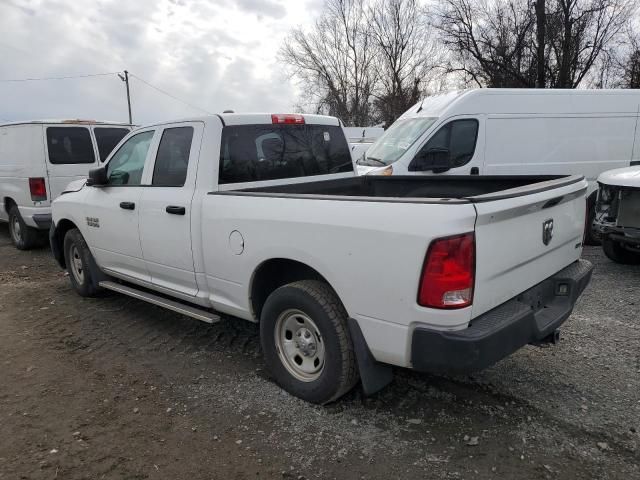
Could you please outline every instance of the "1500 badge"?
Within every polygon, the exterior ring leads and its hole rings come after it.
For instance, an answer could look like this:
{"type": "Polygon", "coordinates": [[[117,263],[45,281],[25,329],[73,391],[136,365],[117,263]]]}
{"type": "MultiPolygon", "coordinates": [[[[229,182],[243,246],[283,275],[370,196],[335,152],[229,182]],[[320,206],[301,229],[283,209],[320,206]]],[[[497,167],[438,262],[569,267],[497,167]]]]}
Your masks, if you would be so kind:
{"type": "Polygon", "coordinates": [[[90,217],[86,217],[86,221],[88,226],[98,228],[100,228],[99,219],[100,218],[90,217]]]}

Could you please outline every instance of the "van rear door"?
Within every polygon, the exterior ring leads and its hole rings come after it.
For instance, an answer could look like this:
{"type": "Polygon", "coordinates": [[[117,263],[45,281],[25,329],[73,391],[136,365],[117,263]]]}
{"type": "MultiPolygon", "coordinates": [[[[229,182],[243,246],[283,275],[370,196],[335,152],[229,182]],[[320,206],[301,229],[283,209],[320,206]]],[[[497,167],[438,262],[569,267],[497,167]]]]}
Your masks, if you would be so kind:
{"type": "Polygon", "coordinates": [[[475,287],[472,314],[474,318],[509,300],[546,279],[581,258],[585,220],[587,180],[580,176],[571,176],[490,194],[472,197],[477,214],[476,227],[476,264],[475,287]]]}
{"type": "Polygon", "coordinates": [[[49,182],[49,199],[52,200],[59,196],[64,189],[71,181],[82,178],[86,178],[89,170],[97,167],[98,163],[90,128],[83,125],[69,125],[60,124],[56,125],[43,125],[45,149],[49,182]]]}

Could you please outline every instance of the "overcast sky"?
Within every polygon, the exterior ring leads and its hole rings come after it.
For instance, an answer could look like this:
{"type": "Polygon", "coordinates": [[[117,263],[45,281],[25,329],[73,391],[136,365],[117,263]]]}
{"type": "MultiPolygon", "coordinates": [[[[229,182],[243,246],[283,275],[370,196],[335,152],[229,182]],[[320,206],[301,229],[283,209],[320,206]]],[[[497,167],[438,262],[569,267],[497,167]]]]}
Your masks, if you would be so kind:
{"type": "MultiPolygon", "coordinates": [[[[0,0],[0,120],[55,118],[83,118],[105,120],[127,120],[125,85],[114,75],[80,79],[34,82],[5,82],[1,80],[79,75],[128,70],[151,84],[209,112],[220,112],[225,109],[240,111],[290,111],[296,102],[295,87],[275,57],[284,37],[293,26],[310,24],[322,5],[322,0],[0,0]]],[[[133,118],[135,123],[141,124],[159,120],[196,115],[202,113],[153,90],[134,77],[131,81],[133,118]]]]}

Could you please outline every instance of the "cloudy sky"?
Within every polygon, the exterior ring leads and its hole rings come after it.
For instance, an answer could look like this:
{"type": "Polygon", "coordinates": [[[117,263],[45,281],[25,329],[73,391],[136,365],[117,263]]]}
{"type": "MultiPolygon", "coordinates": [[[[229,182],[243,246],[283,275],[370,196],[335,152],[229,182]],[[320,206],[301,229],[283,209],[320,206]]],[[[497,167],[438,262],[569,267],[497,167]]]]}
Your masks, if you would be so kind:
{"type": "Polygon", "coordinates": [[[297,100],[295,87],[275,55],[291,27],[310,24],[322,5],[322,0],[0,0],[0,120],[15,120],[41,118],[87,118],[109,120],[127,120],[125,85],[114,75],[55,81],[9,82],[3,80],[68,76],[115,72],[128,69],[134,76],[131,80],[133,120],[139,124],[203,113],[151,89],[135,76],[210,113],[230,109],[238,111],[290,111],[297,100]]]}

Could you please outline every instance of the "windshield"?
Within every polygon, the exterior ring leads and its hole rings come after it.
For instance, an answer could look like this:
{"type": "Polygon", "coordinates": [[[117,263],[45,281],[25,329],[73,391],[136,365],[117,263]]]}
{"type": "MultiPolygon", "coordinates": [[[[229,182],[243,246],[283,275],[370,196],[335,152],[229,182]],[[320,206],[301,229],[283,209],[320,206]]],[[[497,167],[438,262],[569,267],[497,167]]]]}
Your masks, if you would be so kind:
{"type": "Polygon", "coordinates": [[[377,140],[357,162],[359,165],[372,166],[384,166],[392,164],[400,158],[408,148],[412,146],[422,135],[438,118],[433,117],[420,117],[398,120],[377,140]]]}

